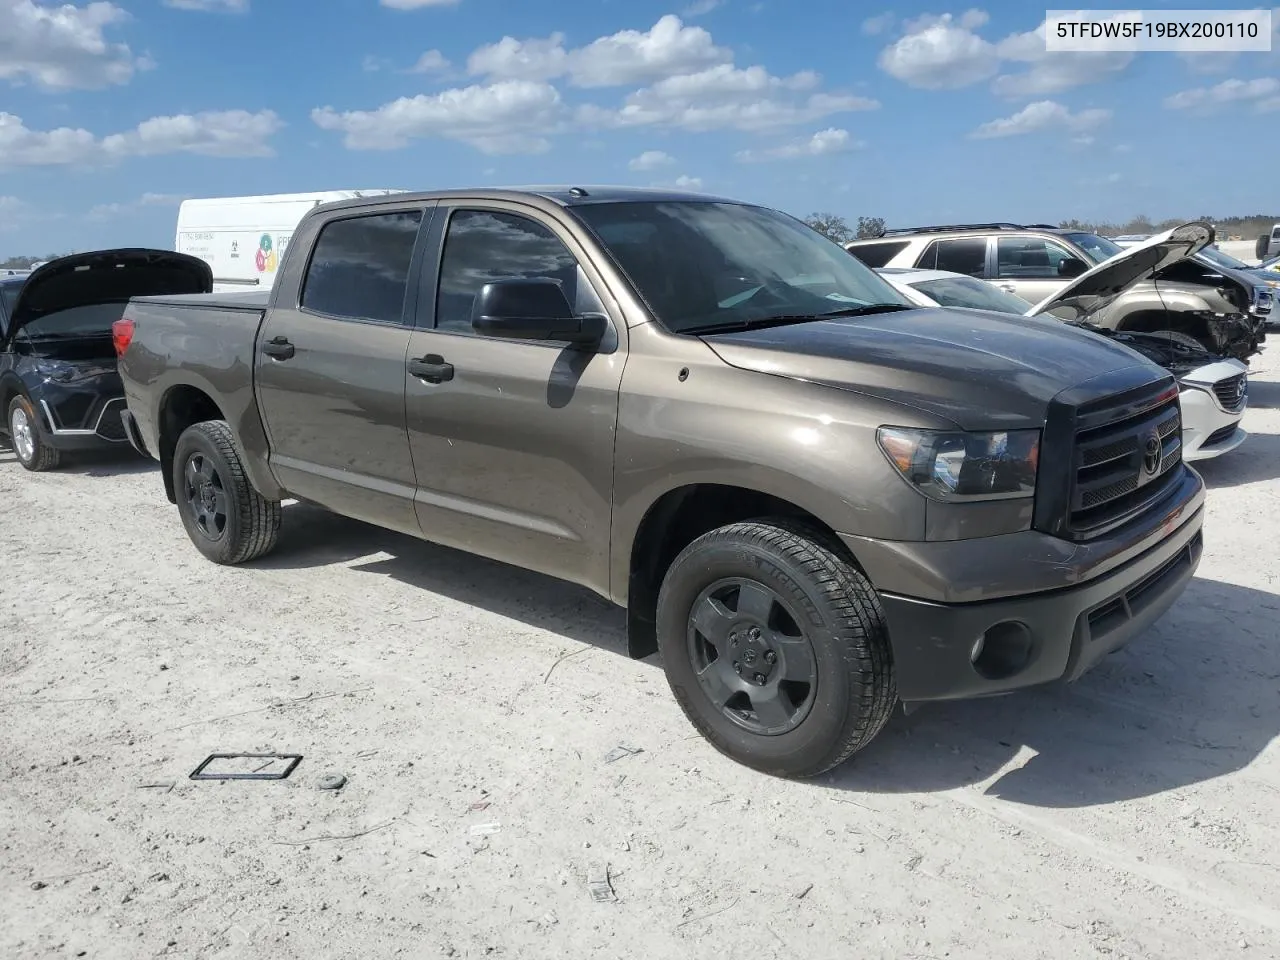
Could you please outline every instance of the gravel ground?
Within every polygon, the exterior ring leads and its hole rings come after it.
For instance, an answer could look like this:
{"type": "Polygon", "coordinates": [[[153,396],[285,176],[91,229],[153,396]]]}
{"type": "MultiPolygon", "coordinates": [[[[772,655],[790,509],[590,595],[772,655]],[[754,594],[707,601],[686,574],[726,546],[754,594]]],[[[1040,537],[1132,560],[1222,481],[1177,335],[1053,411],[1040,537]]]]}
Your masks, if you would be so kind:
{"type": "Polygon", "coordinates": [[[1280,656],[1276,626],[1280,613],[1280,359],[1256,359],[1248,444],[1201,470],[1211,486],[1206,553],[1195,583],[1155,628],[1072,687],[926,709],[894,720],[878,742],[833,775],[813,784],[769,780],[718,756],[683,720],[657,665],[625,658],[622,614],[580,589],[293,505],[278,553],[246,569],[205,563],[188,542],[152,467],[134,460],[105,460],[33,477],[0,450],[0,849],[0,957],[578,957],[1037,958],[1280,957],[1280,656]],[[194,782],[187,776],[210,752],[298,752],[306,759],[281,782],[194,782]],[[589,880],[606,876],[606,902],[593,900],[589,880]],[[328,773],[348,778],[340,791],[317,789],[328,773]]]}

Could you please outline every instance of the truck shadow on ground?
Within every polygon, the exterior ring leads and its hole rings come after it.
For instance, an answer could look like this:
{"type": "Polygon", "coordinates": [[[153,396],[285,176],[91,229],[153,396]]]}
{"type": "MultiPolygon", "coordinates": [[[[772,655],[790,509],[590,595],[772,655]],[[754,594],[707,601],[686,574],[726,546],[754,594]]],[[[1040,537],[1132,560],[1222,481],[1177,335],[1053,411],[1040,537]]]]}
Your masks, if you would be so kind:
{"type": "Polygon", "coordinates": [[[1280,478],[1280,436],[1273,434],[1251,433],[1244,443],[1234,450],[1213,459],[1195,462],[1191,465],[1203,478],[1207,486],[1214,488],[1228,488],[1280,478]]]}
{"type": "MultiPolygon", "coordinates": [[[[928,793],[972,786],[995,778],[986,794],[1037,807],[1084,807],[1149,796],[1213,779],[1246,768],[1280,732],[1280,647],[1274,641],[1280,596],[1197,577],[1177,604],[1154,628],[1106,660],[1072,687],[1049,687],[986,700],[929,705],[907,717],[898,712],[876,741],[814,787],[866,793],[928,793]]],[[[279,569],[301,569],[355,561],[352,571],[379,575],[623,656],[627,655],[624,612],[584,588],[336,516],[309,505],[290,504],[278,549],[254,566],[279,569]]]]}

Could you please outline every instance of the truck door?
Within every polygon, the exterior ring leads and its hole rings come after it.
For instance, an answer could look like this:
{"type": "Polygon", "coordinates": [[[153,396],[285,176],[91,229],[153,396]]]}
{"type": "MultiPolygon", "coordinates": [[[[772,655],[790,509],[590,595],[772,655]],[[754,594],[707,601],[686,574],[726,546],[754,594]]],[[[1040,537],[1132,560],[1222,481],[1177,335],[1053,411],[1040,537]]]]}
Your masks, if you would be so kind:
{"type": "Polygon", "coordinates": [[[423,268],[417,326],[410,339],[405,378],[409,438],[418,482],[417,513],[426,538],[598,588],[607,588],[614,446],[619,386],[625,355],[625,328],[587,254],[569,231],[532,207],[501,202],[441,203],[432,222],[428,258],[439,270],[423,268]],[[610,314],[610,330],[600,347],[592,352],[561,343],[499,339],[474,333],[470,321],[473,298],[484,284],[501,278],[556,278],[578,311],[610,314]]]}
{"type": "Polygon", "coordinates": [[[311,248],[311,257],[291,257],[257,343],[257,395],[271,447],[271,465],[290,493],[347,515],[403,532],[419,533],[414,505],[415,476],[406,433],[405,406],[405,361],[414,310],[411,279],[420,230],[430,218],[431,208],[420,203],[376,210],[353,210],[350,217],[322,221],[318,235],[298,236],[299,250],[311,248]]]}

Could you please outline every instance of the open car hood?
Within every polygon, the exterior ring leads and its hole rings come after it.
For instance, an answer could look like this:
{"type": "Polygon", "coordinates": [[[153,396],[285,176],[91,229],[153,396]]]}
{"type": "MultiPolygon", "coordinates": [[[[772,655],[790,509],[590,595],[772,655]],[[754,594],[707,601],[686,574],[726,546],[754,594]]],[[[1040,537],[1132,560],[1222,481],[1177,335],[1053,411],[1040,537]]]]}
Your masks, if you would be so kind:
{"type": "Polygon", "coordinates": [[[212,270],[206,262],[190,255],[159,249],[123,248],[75,254],[47,262],[32,272],[21,289],[13,306],[6,338],[11,340],[21,328],[37,318],[68,309],[100,303],[119,302],[140,296],[211,293],[213,283],[212,270]]]}
{"type": "Polygon", "coordinates": [[[1104,307],[1127,289],[1146,280],[1177,262],[1194,255],[1215,241],[1215,230],[1208,222],[1192,221],[1152,237],[1126,249],[1081,275],[1061,290],[1027,310],[1027,316],[1049,313],[1061,320],[1082,320],[1104,307]]]}

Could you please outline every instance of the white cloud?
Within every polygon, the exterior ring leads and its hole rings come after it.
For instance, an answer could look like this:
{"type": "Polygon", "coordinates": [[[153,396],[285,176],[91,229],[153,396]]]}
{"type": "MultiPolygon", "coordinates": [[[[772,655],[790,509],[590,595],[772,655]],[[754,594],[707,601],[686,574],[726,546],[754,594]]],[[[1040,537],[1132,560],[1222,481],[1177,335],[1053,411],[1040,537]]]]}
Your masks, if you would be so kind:
{"type": "Polygon", "coordinates": [[[448,70],[451,65],[449,60],[437,49],[432,49],[423,53],[409,70],[410,73],[436,73],[448,70]]]}
{"type": "Polygon", "coordinates": [[[1280,81],[1273,77],[1264,77],[1251,80],[1229,79],[1211,87],[1194,88],[1176,93],[1166,98],[1163,103],[1167,108],[1181,110],[1195,110],[1225,106],[1229,104],[1248,101],[1260,101],[1265,104],[1266,99],[1280,92],[1280,81]]]}
{"type": "Polygon", "coordinates": [[[39,5],[30,0],[0,0],[0,79],[18,83],[30,80],[47,89],[95,89],[128,83],[136,70],[150,66],[149,60],[135,58],[127,44],[108,41],[105,32],[129,19],[127,11],[109,2],[93,2],[83,6],[66,3],[56,7],[39,5]]]}
{"type": "Polygon", "coordinates": [[[494,80],[511,79],[546,81],[567,75],[573,86],[595,88],[646,83],[666,77],[695,71],[731,60],[731,52],[715,45],[710,34],[700,27],[686,26],[678,16],[665,15],[649,31],[623,30],[574,49],[565,48],[565,34],[554,33],[547,37],[521,40],[509,36],[473,51],[466,65],[470,74],[494,80]]]}
{"type": "Polygon", "coordinates": [[[129,131],[98,138],[86,129],[65,127],[47,131],[30,130],[16,115],[0,112],[0,168],[30,166],[97,166],[132,157],[185,153],[222,157],[261,157],[274,155],[267,140],[284,125],[272,111],[253,113],[240,110],[151,118],[129,131]]]}
{"type": "Polygon", "coordinates": [[[179,9],[206,12],[229,12],[240,13],[249,11],[249,0],[164,0],[164,5],[179,9]]]}
{"type": "Polygon", "coordinates": [[[701,178],[682,175],[676,179],[675,186],[682,189],[697,190],[702,188],[703,182],[701,178]]]}
{"type": "Polygon", "coordinates": [[[760,150],[745,150],[737,152],[736,157],[740,162],[758,162],[844,153],[863,146],[862,142],[854,141],[847,130],[836,128],[828,128],[814,134],[808,138],[801,139],[777,147],[760,150]]]}
{"type": "Polygon", "coordinates": [[[986,15],[980,11],[969,11],[957,19],[950,14],[938,16],[928,15],[907,23],[905,35],[882,51],[878,60],[880,67],[895,78],[911,86],[927,89],[943,89],[964,87],[990,78],[997,73],[999,59],[996,47],[972,31],[984,22],[986,15]]]}
{"type": "Polygon", "coordinates": [[[415,139],[438,138],[465,142],[488,154],[535,153],[549,149],[547,135],[559,131],[562,125],[563,103],[557,90],[549,84],[526,80],[507,80],[496,83],[447,90],[437,94],[400,98],[371,111],[339,112],[328,106],[311,111],[312,120],[322,129],[344,133],[344,143],[349,149],[386,150],[402,148],[415,139]]]}
{"type": "Polygon", "coordinates": [[[959,16],[926,14],[904,23],[903,36],[882,51],[877,62],[884,71],[910,86],[925,89],[959,89],[991,79],[994,93],[1012,99],[1043,97],[1086,84],[1111,80],[1134,60],[1132,52],[1049,53],[1045,47],[1045,23],[1028,32],[1012,34],[993,44],[976,31],[990,22],[987,12],[972,8],[959,16]],[[1003,64],[1025,64],[1029,68],[1017,73],[1000,73],[1003,64]]]}
{"type": "Polygon", "coordinates": [[[670,77],[629,95],[621,108],[613,110],[590,106],[579,111],[579,119],[590,125],[622,128],[648,125],[673,127],[697,132],[726,129],[762,131],[811,122],[839,113],[878,108],[878,102],[857,96],[820,93],[797,96],[818,86],[818,75],[805,71],[786,78],[775,77],[761,67],[739,68],[724,64],[695,73],[670,77]]]}
{"type": "Polygon", "coordinates": [[[1043,21],[1035,30],[1008,36],[996,46],[1000,59],[1030,64],[1028,71],[1016,74],[1002,74],[995,79],[991,87],[996,94],[1012,99],[1042,97],[1087,84],[1110,81],[1133,62],[1134,54],[1129,52],[1066,52],[1050,53],[1046,50],[1045,25],[1043,21]]]}
{"type": "Polygon", "coordinates": [[[426,8],[456,5],[460,0],[380,0],[381,6],[392,9],[409,11],[426,8]]]}
{"type": "Polygon", "coordinates": [[[675,164],[675,158],[661,150],[649,150],[632,159],[628,164],[629,169],[636,171],[648,171],[675,164]]]}
{"type": "Polygon", "coordinates": [[[1051,130],[1080,133],[1099,126],[1110,118],[1112,111],[1104,109],[1088,109],[1073,113],[1062,104],[1048,100],[1032,102],[1010,117],[999,119],[983,124],[969,135],[975,139],[989,139],[1023,135],[1051,130]]]}

